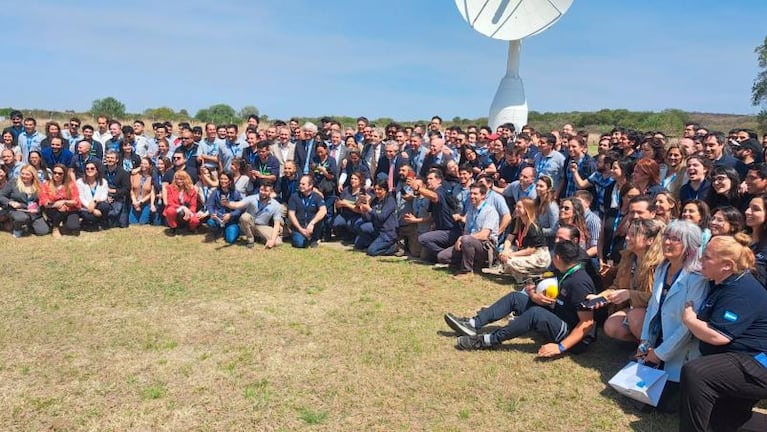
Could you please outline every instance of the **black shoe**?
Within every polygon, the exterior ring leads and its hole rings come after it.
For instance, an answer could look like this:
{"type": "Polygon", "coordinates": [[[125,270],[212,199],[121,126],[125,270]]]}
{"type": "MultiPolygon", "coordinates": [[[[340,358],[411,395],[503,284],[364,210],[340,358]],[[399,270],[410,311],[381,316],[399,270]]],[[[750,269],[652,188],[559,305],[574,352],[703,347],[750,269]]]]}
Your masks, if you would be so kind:
{"type": "Polygon", "coordinates": [[[490,347],[489,345],[485,345],[484,340],[484,335],[476,335],[472,336],[461,336],[457,338],[456,348],[460,350],[476,350],[485,349],[490,347]]]}
{"type": "Polygon", "coordinates": [[[444,319],[448,326],[461,336],[475,336],[477,332],[476,328],[470,324],[469,318],[457,317],[450,313],[446,313],[444,316],[444,319]]]}
{"type": "Polygon", "coordinates": [[[165,233],[167,236],[172,237],[176,236],[177,232],[175,228],[170,228],[166,230],[165,233]]]}

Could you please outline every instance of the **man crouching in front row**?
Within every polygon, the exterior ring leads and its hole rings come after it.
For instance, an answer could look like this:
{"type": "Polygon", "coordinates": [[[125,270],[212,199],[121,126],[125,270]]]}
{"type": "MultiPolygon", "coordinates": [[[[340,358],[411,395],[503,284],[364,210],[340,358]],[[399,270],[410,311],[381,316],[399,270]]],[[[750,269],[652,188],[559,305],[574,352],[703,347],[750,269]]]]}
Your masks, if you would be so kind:
{"type": "Polygon", "coordinates": [[[525,292],[514,291],[506,295],[487,308],[479,311],[473,318],[460,318],[449,313],[445,315],[445,320],[450,327],[460,335],[457,341],[457,348],[464,350],[482,349],[496,346],[507,340],[521,336],[531,331],[535,331],[549,341],[538,349],[538,357],[553,357],[568,351],[578,353],[584,351],[594,339],[595,329],[593,311],[578,310],[578,305],[586,300],[586,296],[596,291],[592,280],[579,262],[579,246],[569,241],[555,243],[553,264],[559,273],[558,280],[559,291],[555,300],[540,293],[536,293],[535,285],[529,284],[525,286],[525,292]],[[508,316],[513,311],[517,316],[505,326],[486,334],[478,334],[478,330],[484,326],[508,316]]]}

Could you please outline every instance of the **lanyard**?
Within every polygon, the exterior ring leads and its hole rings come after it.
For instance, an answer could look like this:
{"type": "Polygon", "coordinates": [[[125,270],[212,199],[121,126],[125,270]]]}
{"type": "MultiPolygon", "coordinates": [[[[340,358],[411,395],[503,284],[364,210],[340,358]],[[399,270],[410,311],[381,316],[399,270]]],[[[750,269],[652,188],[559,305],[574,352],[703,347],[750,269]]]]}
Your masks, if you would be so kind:
{"type": "Polygon", "coordinates": [[[139,188],[139,199],[140,201],[143,197],[143,193],[144,189],[143,187],[147,178],[147,176],[142,176],[140,177],[139,188]]]}
{"type": "Polygon", "coordinates": [[[58,157],[54,152],[51,152],[51,157],[54,165],[61,163],[61,159],[63,155],[63,151],[61,151],[58,153],[58,157]]]}
{"type": "Polygon", "coordinates": [[[472,216],[471,221],[468,228],[468,234],[472,234],[474,229],[476,228],[476,225],[479,215],[487,203],[487,199],[483,201],[483,202],[480,206],[472,216]]]}
{"type": "Polygon", "coordinates": [[[107,179],[110,186],[114,186],[114,179],[116,175],[117,171],[117,170],[111,172],[108,170],[105,171],[105,176],[107,179]]]}
{"type": "Polygon", "coordinates": [[[575,272],[579,270],[584,266],[580,263],[576,265],[567,270],[560,278],[558,283],[560,287],[561,287],[565,279],[571,275],[575,272]]]}

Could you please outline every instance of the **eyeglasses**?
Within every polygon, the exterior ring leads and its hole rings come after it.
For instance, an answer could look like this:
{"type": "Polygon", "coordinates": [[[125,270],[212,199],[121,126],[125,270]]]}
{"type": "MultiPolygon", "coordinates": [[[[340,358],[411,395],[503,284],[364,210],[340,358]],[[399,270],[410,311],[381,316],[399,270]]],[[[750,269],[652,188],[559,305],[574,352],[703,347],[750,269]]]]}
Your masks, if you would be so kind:
{"type": "Polygon", "coordinates": [[[669,234],[664,234],[663,233],[662,238],[664,241],[667,240],[671,242],[677,243],[682,241],[681,237],[669,234]]]}
{"type": "Polygon", "coordinates": [[[175,156],[177,157],[173,157],[173,160],[179,160],[183,159],[183,157],[175,156]]]}
{"type": "Polygon", "coordinates": [[[85,171],[96,171],[96,168],[94,167],[89,167],[85,168],[85,171]]]}
{"type": "Polygon", "coordinates": [[[70,127],[77,128],[81,127],[80,126],[79,124],[70,123],[70,127]]]}

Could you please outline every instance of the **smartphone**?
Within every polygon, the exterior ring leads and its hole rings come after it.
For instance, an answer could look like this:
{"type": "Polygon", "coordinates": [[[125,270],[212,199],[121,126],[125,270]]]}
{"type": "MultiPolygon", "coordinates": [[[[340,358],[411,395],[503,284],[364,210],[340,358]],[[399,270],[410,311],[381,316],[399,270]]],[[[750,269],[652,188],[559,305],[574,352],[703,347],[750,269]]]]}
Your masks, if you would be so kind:
{"type": "Polygon", "coordinates": [[[582,302],[578,305],[578,310],[585,311],[589,311],[597,309],[603,306],[609,302],[604,296],[599,296],[589,300],[582,302]]]}

